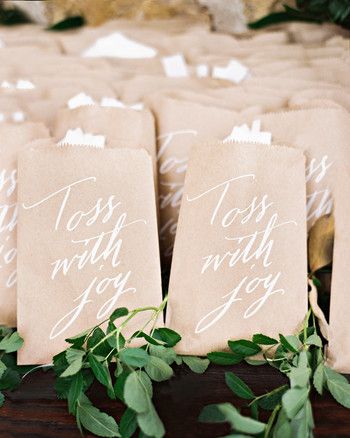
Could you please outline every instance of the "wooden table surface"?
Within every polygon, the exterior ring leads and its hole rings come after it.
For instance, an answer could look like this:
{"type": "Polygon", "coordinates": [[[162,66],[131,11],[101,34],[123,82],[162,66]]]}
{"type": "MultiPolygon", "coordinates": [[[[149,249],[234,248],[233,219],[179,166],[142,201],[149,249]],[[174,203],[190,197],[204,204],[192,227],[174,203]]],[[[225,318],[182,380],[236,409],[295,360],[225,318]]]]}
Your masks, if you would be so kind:
{"type": "MultiPolygon", "coordinates": [[[[225,371],[232,370],[252,387],[255,393],[259,395],[274,388],[279,385],[285,383],[284,377],[275,370],[267,366],[254,367],[243,364],[230,367],[210,366],[204,375],[195,375],[184,367],[178,367],[174,377],[169,381],[155,385],[155,404],[166,428],[166,437],[173,438],[191,438],[195,437],[208,438],[223,436],[229,432],[229,428],[225,425],[200,424],[196,421],[203,406],[210,403],[229,401],[238,406],[239,401],[226,386],[224,380],[225,371]]],[[[65,400],[57,400],[53,386],[54,380],[52,371],[43,372],[41,370],[27,376],[18,390],[7,394],[7,399],[4,405],[0,410],[0,438],[51,438],[55,437],[66,438],[79,438],[80,434],[76,427],[74,418],[68,414],[65,400]]],[[[312,399],[313,409],[316,426],[315,436],[331,438],[350,437],[350,411],[337,404],[327,392],[323,397],[313,394],[312,399]]],[[[96,384],[90,389],[89,396],[99,408],[114,416],[118,420],[123,410],[122,404],[108,399],[100,385],[96,384]]]]}

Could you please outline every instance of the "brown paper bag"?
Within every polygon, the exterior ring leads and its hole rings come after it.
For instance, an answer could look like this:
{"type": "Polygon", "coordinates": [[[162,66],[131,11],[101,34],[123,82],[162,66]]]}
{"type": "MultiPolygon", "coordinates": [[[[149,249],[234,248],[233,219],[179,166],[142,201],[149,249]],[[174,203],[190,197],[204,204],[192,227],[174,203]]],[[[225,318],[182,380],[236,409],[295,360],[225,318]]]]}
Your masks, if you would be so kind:
{"type": "Polygon", "coordinates": [[[349,231],[350,223],[350,168],[349,163],[339,163],[338,170],[338,184],[334,194],[335,200],[334,212],[335,224],[335,237],[333,255],[330,313],[328,336],[327,360],[329,365],[338,371],[344,373],[350,373],[350,328],[349,324],[350,314],[348,283],[350,246],[350,235],[349,231]]]}
{"type": "Polygon", "coordinates": [[[25,104],[26,112],[32,121],[41,121],[51,129],[53,128],[58,110],[69,107],[71,101],[77,100],[77,96],[82,93],[94,101],[99,102],[105,97],[115,97],[113,90],[104,82],[100,82],[97,84],[91,79],[87,79],[74,83],[70,80],[55,81],[50,83],[50,82],[47,78],[44,82],[41,78],[40,85],[43,91],[43,98],[32,101],[25,104]]]}
{"type": "Polygon", "coordinates": [[[254,333],[265,333],[271,336],[277,336],[279,332],[295,333],[302,322],[307,310],[307,266],[306,243],[305,188],[305,158],[300,151],[289,147],[214,142],[193,147],[185,182],[184,192],[175,244],[170,280],[167,326],[181,333],[182,339],[178,346],[178,352],[182,354],[206,355],[209,351],[226,349],[228,339],[250,338],[254,333]]]}
{"type": "Polygon", "coordinates": [[[337,177],[338,173],[338,163],[346,163],[350,167],[350,158],[348,142],[350,135],[350,116],[348,112],[342,109],[334,108],[314,108],[308,109],[266,114],[258,117],[261,121],[262,129],[271,132],[273,141],[290,145],[304,151],[307,159],[306,170],[307,192],[307,217],[309,230],[318,217],[332,212],[333,192],[339,182],[337,177]]]}
{"type": "Polygon", "coordinates": [[[341,89],[327,90],[319,88],[311,88],[313,89],[308,89],[295,93],[290,99],[288,103],[290,107],[295,107],[303,105],[310,102],[311,103],[317,101],[326,99],[340,105],[349,112],[350,110],[350,92],[345,89],[341,89]]]}
{"type": "MultiPolygon", "coordinates": [[[[117,149],[99,149],[68,146],[59,148],[43,148],[27,150],[19,159],[18,285],[18,329],[25,342],[17,357],[20,364],[38,364],[50,362],[53,355],[66,347],[65,339],[101,322],[117,307],[124,306],[130,308],[159,305],[161,301],[161,284],[154,190],[151,159],[144,150],[117,149]]],[[[139,328],[149,318],[143,314],[135,323],[139,328]]]]}
{"type": "Polygon", "coordinates": [[[156,117],[158,134],[158,185],[160,220],[160,243],[162,259],[165,268],[170,266],[172,251],[176,232],[177,220],[182,197],[183,187],[188,158],[192,145],[200,139],[215,139],[222,140],[229,135],[236,121],[240,118],[237,112],[214,107],[208,107],[201,105],[164,97],[152,101],[152,108],[156,117]]]}
{"type": "Polygon", "coordinates": [[[123,147],[139,149],[143,148],[147,150],[151,157],[153,162],[154,175],[155,183],[157,180],[156,157],[156,145],[154,120],[152,114],[147,110],[139,111],[127,108],[117,108],[101,107],[98,105],[85,106],[74,109],[64,109],[58,112],[55,125],[53,131],[54,136],[57,141],[61,141],[65,136],[68,130],[80,128],[86,133],[105,136],[106,142],[106,147],[110,148],[123,147]]]}
{"type": "Polygon", "coordinates": [[[142,75],[123,81],[118,81],[114,83],[114,90],[124,103],[134,103],[144,99],[148,95],[152,93],[158,92],[161,90],[181,90],[202,91],[206,88],[214,88],[220,85],[218,81],[209,79],[187,78],[171,78],[163,76],[140,76],[142,75]]]}
{"type": "Polygon", "coordinates": [[[16,267],[17,245],[16,241],[17,225],[17,156],[19,152],[27,147],[27,143],[36,139],[45,138],[50,135],[44,126],[40,124],[30,123],[24,123],[20,125],[12,125],[5,123],[0,125],[0,159],[1,163],[0,172],[0,275],[0,323],[12,327],[16,327],[16,282],[17,278],[16,267]]]}
{"type": "Polygon", "coordinates": [[[153,94],[146,98],[146,103],[162,96],[169,97],[179,100],[184,100],[189,102],[198,103],[202,105],[212,106],[234,110],[244,112],[253,108],[261,108],[263,112],[279,110],[287,105],[287,99],[282,97],[265,92],[263,90],[251,92],[238,86],[237,87],[215,88],[207,88],[203,90],[194,91],[184,90],[164,90],[153,94]]]}

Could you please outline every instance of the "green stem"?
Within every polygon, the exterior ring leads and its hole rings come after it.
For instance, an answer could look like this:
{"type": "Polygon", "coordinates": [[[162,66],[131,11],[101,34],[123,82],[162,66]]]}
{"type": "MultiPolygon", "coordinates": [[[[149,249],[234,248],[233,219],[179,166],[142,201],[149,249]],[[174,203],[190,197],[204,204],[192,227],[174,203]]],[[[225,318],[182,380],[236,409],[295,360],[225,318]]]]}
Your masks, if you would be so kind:
{"type": "Polygon", "coordinates": [[[271,430],[275,420],[277,414],[281,408],[281,406],[279,403],[274,409],[269,418],[264,434],[264,438],[269,438],[271,430]]]}
{"type": "Polygon", "coordinates": [[[138,313],[146,311],[153,311],[157,313],[158,314],[163,310],[165,306],[167,301],[167,297],[165,297],[165,298],[159,307],[151,306],[146,307],[142,308],[137,308],[130,312],[129,316],[125,319],[121,325],[114,330],[113,330],[103,338],[95,345],[91,348],[90,347],[89,352],[92,353],[95,349],[106,341],[106,340],[115,335],[117,335],[117,349],[119,352],[119,335],[121,331],[133,317],[135,317],[138,313]]]}
{"type": "Polygon", "coordinates": [[[267,393],[263,394],[262,395],[255,398],[250,402],[248,406],[250,406],[255,402],[267,396],[272,395],[281,391],[281,390],[289,388],[288,384],[285,384],[267,393]]]}

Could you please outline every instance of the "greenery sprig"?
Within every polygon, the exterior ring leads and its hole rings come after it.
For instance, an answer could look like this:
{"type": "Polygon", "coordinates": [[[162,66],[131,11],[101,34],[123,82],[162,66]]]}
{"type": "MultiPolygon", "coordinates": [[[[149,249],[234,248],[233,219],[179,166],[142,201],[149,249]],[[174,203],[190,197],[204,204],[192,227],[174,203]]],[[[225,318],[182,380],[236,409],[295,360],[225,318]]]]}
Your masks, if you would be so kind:
{"type": "Polygon", "coordinates": [[[5,390],[14,390],[20,385],[21,379],[21,373],[19,368],[16,364],[16,358],[14,354],[23,344],[23,340],[15,330],[8,328],[4,326],[0,326],[0,406],[4,404],[5,397],[2,391],[5,390]]]}
{"type": "Polygon", "coordinates": [[[173,375],[172,365],[185,363],[193,372],[203,373],[209,364],[209,360],[191,356],[178,356],[173,348],[181,339],[180,335],[174,331],[164,327],[156,328],[158,318],[162,313],[166,304],[166,298],[159,307],[150,307],[140,308],[130,311],[125,308],[117,308],[107,320],[77,336],[66,340],[71,347],[54,357],[54,370],[57,378],[55,386],[58,396],[67,400],[70,413],[75,416],[78,427],[82,432],[84,428],[98,436],[130,438],[139,428],[142,436],[162,438],[166,431],[152,401],[153,391],[153,382],[160,382],[170,379],[173,375]],[[114,418],[103,412],[93,405],[86,393],[95,379],[105,387],[110,399],[119,399],[127,406],[118,426],[114,418]],[[141,329],[127,337],[125,332],[133,319],[138,315],[146,312],[151,313],[150,317],[141,329]],[[136,340],[143,340],[143,346],[133,346],[136,340]]]}
{"type": "MultiPolygon", "coordinates": [[[[289,383],[278,387],[267,393],[257,396],[246,383],[232,372],[225,373],[226,383],[233,393],[246,401],[251,410],[252,418],[241,415],[238,409],[229,403],[223,403],[206,406],[200,414],[199,420],[203,422],[228,422],[235,433],[241,433],[266,438],[284,438],[293,437],[308,438],[313,436],[314,423],[310,398],[310,392],[313,386],[320,395],[325,389],[330,392],[337,402],[350,409],[350,384],[345,377],[325,365],[322,340],[318,333],[314,315],[310,309],[305,319],[303,328],[298,335],[285,336],[280,334],[278,340],[262,334],[254,334],[251,341],[245,340],[229,341],[228,345],[231,351],[226,353],[218,352],[209,353],[208,357],[213,363],[227,365],[238,363],[244,361],[252,365],[258,365],[268,364],[287,376],[289,383]],[[272,411],[267,423],[259,421],[259,409],[272,411]]],[[[242,435],[229,435],[238,437],[242,435]]]]}

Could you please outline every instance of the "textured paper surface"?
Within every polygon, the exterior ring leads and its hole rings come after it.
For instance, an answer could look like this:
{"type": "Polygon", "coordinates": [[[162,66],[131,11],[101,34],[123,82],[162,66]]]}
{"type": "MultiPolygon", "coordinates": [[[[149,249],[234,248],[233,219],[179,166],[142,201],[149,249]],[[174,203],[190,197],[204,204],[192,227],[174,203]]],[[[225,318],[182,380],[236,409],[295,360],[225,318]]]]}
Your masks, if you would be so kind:
{"type": "MultiPolygon", "coordinates": [[[[67,347],[64,340],[104,320],[117,307],[125,306],[131,309],[142,306],[159,305],[162,299],[154,188],[153,184],[151,159],[144,150],[113,149],[99,150],[76,146],[45,148],[25,151],[19,159],[18,290],[18,330],[25,340],[24,347],[19,351],[18,360],[19,364],[39,364],[51,362],[52,356],[67,347]]],[[[130,330],[141,326],[149,316],[142,315],[130,330]]]]}
{"type": "Polygon", "coordinates": [[[255,332],[275,336],[280,332],[293,334],[297,331],[307,311],[307,271],[305,197],[305,158],[301,152],[291,148],[249,144],[219,143],[197,145],[192,152],[186,177],[173,258],[169,290],[169,301],[166,325],[182,334],[182,339],[178,346],[178,352],[185,354],[204,355],[211,351],[226,349],[228,339],[250,338],[255,332]]]}
{"type": "Polygon", "coordinates": [[[336,185],[341,183],[338,177],[338,163],[343,162],[350,166],[349,140],[350,136],[350,114],[343,109],[329,108],[316,108],[267,114],[260,116],[262,130],[271,131],[273,141],[287,144],[304,151],[307,159],[306,168],[307,196],[307,217],[309,230],[318,217],[332,212],[333,198],[333,191],[336,185]]]}
{"type": "Polygon", "coordinates": [[[215,139],[222,140],[230,134],[235,123],[240,118],[238,112],[196,104],[169,98],[154,99],[152,107],[156,115],[158,134],[158,185],[160,221],[160,244],[162,257],[166,266],[170,264],[174,241],[176,232],[177,220],[182,197],[183,185],[189,156],[192,145],[203,139],[215,139]]]}
{"type": "Polygon", "coordinates": [[[153,169],[155,182],[157,181],[156,162],[156,144],[154,120],[150,111],[146,110],[138,111],[127,108],[116,108],[93,106],[85,106],[72,109],[65,109],[60,111],[57,115],[54,131],[54,136],[58,142],[64,137],[69,129],[75,129],[80,128],[86,133],[94,135],[103,135],[105,138],[105,148],[119,148],[121,147],[137,149],[142,148],[146,149],[152,158],[153,164],[153,169]]]}
{"type": "Polygon", "coordinates": [[[335,236],[333,256],[331,294],[329,336],[328,342],[327,356],[328,364],[340,372],[350,373],[350,309],[349,280],[350,234],[350,168],[349,162],[343,162],[338,164],[337,169],[338,173],[337,177],[337,183],[334,189],[334,200],[335,236]]]}
{"type": "Polygon", "coordinates": [[[48,137],[49,134],[44,125],[33,123],[24,123],[19,126],[6,124],[0,124],[0,232],[0,323],[12,327],[16,327],[16,286],[17,274],[16,269],[17,251],[17,157],[19,152],[27,147],[27,143],[37,139],[48,137]]]}

